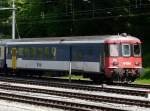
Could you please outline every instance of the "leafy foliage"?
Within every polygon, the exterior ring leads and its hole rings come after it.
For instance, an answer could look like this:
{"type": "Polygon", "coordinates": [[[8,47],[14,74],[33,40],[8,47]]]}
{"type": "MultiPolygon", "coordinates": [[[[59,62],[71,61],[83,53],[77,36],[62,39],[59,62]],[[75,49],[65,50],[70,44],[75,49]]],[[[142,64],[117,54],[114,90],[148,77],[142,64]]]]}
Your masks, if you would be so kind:
{"type": "MultiPolygon", "coordinates": [[[[125,32],[140,37],[144,39],[149,36],[150,14],[149,12],[150,8],[150,0],[16,0],[17,12],[17,22],[18,30],[22,38],[23,37],[36,37],[55,36],[59,36],[82,35],[94,35],[111,34],[115,34],[125,32]]],[[[11,11],[0,11],[1,19],[0,24],[1,30],[5,35],[11,34],[11,11]]],[[[12,0],[3,0],[7,4],[4,6],[11,6],[12,0]]]]}

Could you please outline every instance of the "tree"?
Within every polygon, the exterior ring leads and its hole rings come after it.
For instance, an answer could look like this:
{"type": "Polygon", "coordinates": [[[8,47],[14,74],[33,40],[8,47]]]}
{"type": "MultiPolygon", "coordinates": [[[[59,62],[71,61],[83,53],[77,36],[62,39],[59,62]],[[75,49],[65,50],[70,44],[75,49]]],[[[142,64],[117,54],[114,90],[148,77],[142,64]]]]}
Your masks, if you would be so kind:
{"type": "MultiPolygon", "coordinates": [[[[149,36],[149,33],[150,17],[148,14],[150,9],[150,1],[148,0],[93,0],[16,0],[17,12],[17,24],[19,32],[22,37],[38,37],[55,36],[59,36],[82,35],[94,35],[111,34],[115,34],[125,32],[135,35],[145,36],[149,36]]],[[[1,12],[1,19],[5,20],[1,20],[0,24],[6,24],[4,25],[0,25],[1,29],[3,29],[3,33],[10,35],[11,29],[11,12],[7,10],[7,13],[1,12]]],[[[11,0],[7,0],[7,5],[11,7],[11,0]]]]}
{"type": "MultiPolygon", "coordinates": [[[[10,18],[11,11],[9,10],[1,10],[0,13],[0,32],[2,35],[3,36],[6,38],[9,38],[9,36],[11,32],[11,16],[10,18]]],[[[5,8],[10,7],[10,1],[8,0],[4,0],[0,2],[0,8],[5,8]]]]}

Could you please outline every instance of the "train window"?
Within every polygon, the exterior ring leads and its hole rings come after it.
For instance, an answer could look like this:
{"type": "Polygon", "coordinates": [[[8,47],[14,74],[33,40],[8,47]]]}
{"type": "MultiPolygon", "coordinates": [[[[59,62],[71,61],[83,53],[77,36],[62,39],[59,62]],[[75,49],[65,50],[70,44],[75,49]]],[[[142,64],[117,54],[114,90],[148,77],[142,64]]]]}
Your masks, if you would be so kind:
{"type": "Polygon", "coordinates": [[[35,58],[35,54],[36,50],[35,48],[30,48],[30,58],[33,59],[35,58]]]}
{"type": "Polygon", "coordinates": [[[0,49],[0,59],[1,57],[1,47],[0,49]]]}
{"type": "Polygon", "coordinates": [[[83,51],[84,50],[79,49],[74,51],[73,52],[73,56],[72,54],[73,58],[72,56],[73,60],[78,61],[82,61],[84,56],[83,51]]]}
{"type": "Polygon", "coordinates": [[[141,56],[141,48],[140,44],[134,44],[133,47],[133,52],[134,56],[141,56]]]}
{"type": "Polygon", "coordinates": [[[122,44],[122,55],[127,57],[131,55],[130,45],[128,44],[122,44]]]}
{"type": "Polygon", "coordinates": [[[11,58],[11,48],[9,48],[11,47],[7,48],[7,58],[11,58]]]}
{"type": "Polygon", "coordinates": [[[88,50],[87,55],[87,59],[90,60],[94,59],[93,58],[93,49],[91,48],[89,49],[88,50]]]}
{"type": "Polygon", "coordinates": [[[79,60],[83,60],[83,55],[84,55],[82,50],[79,50],[77,54],[78,61],[79,60]]]}
{"type": "Polygon", "coordinates": [[[8,48],[6,48],[6,56],[8,56],[8,48]]]}
{"type": "Polygon", "coordinates": [[[51,49],[50,47],[50,57],[53,61],[54,60],[56,59],[56,55],[57,51],[56,47],[52,47],[51,49]]]}
{"type": "Polygon", "coordinates": [[[23,56],[23,48],[18,48],[18,58],[22,58],[23,56]]]}
{"type": "Polygon", "coordinates": [[[47,47],[43,50],[45,51],[44,55],[45,53],[45,58],[48,59],[49,57],[49,48],[47,47]]]}
{"type": "Polygon", "coordinates": [[[88,49],[88,55],[92,56],[93,54],[93,49],[88,49]]]}
{"type": "Polygon", "coordinates": [[[28,48],[24,48],[24,58],[28,58],[28,48]]]}
{"type": "Polygon", "coordinates": [[[119,56],[119,45],[117,44],[110,44],[109,47],[110,51],[109,49],[110,53],[109,51],[110,55],[111,56],[115,57],[119,56]]]}
{"type": "Polygon", "coordinates": [[[40,59],[42,59],[43,52],[42,54],[43,50],[42,48],[38,48],[37,51],[37,55],[38,59],[42,60],[40,59]]]}

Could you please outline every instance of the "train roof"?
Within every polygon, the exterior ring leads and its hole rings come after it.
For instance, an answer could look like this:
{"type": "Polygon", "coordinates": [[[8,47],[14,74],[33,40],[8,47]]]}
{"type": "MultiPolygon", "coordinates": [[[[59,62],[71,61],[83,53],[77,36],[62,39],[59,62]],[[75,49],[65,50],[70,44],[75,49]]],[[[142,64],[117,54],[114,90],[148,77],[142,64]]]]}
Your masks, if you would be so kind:
{"type": "Polygon", "coordinates": [[[132,36],[126,35],[128,36],[118,35],[108,35],[100,36],[96,35],[98,36],[82,36],[66,37],[57,37],[41,38],[26,38],[11,40],[13,39],[3,39],[1,40],[1,44],[13,45],[22,44],[44,44],[42,43],[47,44],[52,43],[56,44],[63,43],[61,44],[65,43],[63,44],[68,43],[104,43],[106,41],[110,42],[110,41],[114,40],[112,41],[117,40],[117,41],[124,40],[130,40],[138,42],[139,42],[141,41],[137,38],[132,36]]]}

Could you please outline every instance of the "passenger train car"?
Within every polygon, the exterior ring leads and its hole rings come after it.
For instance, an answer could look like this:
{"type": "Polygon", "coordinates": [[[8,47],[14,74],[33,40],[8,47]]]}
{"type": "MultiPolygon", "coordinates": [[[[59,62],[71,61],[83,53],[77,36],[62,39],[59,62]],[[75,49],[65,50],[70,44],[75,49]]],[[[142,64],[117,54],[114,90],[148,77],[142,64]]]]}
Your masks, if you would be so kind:
{"type": "Polygon", "coordinates": [[[113,81],[133,81],[141,75],[142,69],[141,45],[141,41],[138,38],[127,35],[106,35],[104,36],[84,36],[78,37],[44,38],[39,38],[12,40],[1,40],[0,47],[0,64],[1,72],[9,73],[10,71],[17,74],[43,74],[48,71],[55,72],[64,73],[68,72],[70,68],[69,65],[71,62],[71,67],[72,73],[76,74],[79,73],[84,75],[84,77],[89,77],[95,81],[102,81],[106,80],[113,81]]]}

